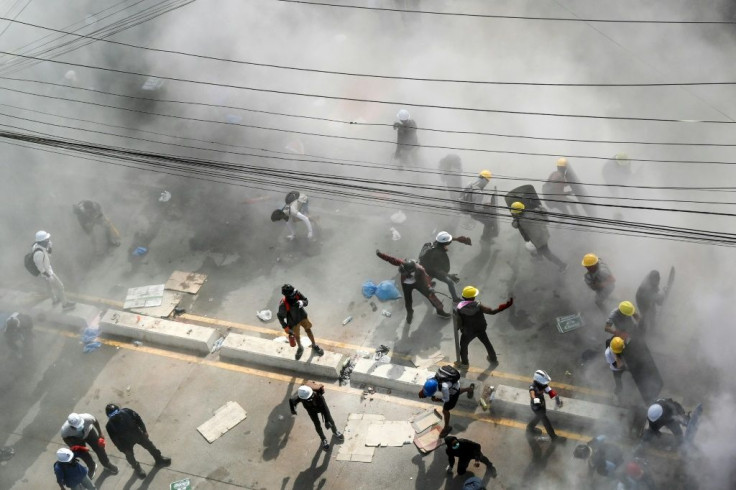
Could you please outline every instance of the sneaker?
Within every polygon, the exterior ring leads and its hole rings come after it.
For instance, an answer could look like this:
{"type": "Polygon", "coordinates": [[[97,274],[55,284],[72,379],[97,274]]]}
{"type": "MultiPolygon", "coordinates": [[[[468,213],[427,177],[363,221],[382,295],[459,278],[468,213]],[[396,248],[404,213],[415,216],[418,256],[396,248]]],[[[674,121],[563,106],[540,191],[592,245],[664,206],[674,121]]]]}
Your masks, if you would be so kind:
{"type": "Polygon", "coordinates": [[[324,350],[322,349],[317,345],[312,345],[312,348],[317,355],[318,356],[323,356],[324,354],[324,350]]]}
{"type": "Polygon", "coordinates": [[[119,473],[119,470],[117,466],[111,463],[107,464],[109,465],[104,466],[105,469],[111,473],[111,474],[116,475],[119,473]]]}
{"type": "Polygon", "coordinates": [[[470,388],[468,392],[467,393],[467,397],[468,399],[472,399],[474,395],[474,391],[475,385],[474,383],[471,383],[469,388],[470,388]]]}
{"type": "Polygon", "coordinates": [[[62,305],[62,310],[67,311],[71,310],[75,308],[76,304],[75,302],[67,302],[62,305]]]}
{"type": "Polygon", "coordinates": [[[143,479],[145,479],[147,475],[147,474],[142,468],[139,463],[138,465],[134,467],[134,471],[138,477],[138,478],[143,479]]]}
{"type": "Polygon", "coordinates": [[[454,364],[456,366],[460,369],[467,369],[469,368],[469,364],[468,362],[460,361],[461,362],[455,361],[454,364]]]}
{"type": "Polygon", "coordinates": [[[341,441],[345,440],[344,439],[344,434],[338,431],[334,434],[337,439],[341,441]]]}
{"type": "Polygon", "coordinates": [[[451,314],[442,310],[437,310],[436,313],[439,316],[443,318],[450,318],[451,316],[451,314]]]}
{"type": "Polygon", "coordinates": [[[406,322],[407,324],[411,324],[412,323],[413,315],[413,311],[408,311],[407,313],[406,322]]]}
{"type": "Polygon", "coordinates": [[[295,355],[295,359],[298,360],[302,357],[304,350],[302,346],[299,346],[295,355]]]}
{"type": "Polygon", "coordinates": [[[325,428],[326,430],[330,430],[332,426],[329,421],[325,421],[325,428]]]}
{"type": "Polygon", "coordinates": [[[446,474],[451,475],[453,474],[453,467],[449,465],[446,468],[446,474]]]}
{"type": "Polygon", "coordinates": [[[498,365],[499,363],[498,358],[496,357],[491,358],[490,356],[487,356],[487,360],[488,360],[490,364],[494,365],[498,365]]]}
{"type": "Polygon", "coordinates": [[[488,471],[490,472],[490,476],[495,479],[497,476],[497,469],[494,467],[496,466],[490,465],[492,466],[488,467],[488,471]]]}
{"type": "Polygon", "coordinates": [[[167,457],[161,456],[155,463],[156,466],[165,467],[167,467],[171,465],[171,458],[167,457]]]}
{"type": "Polygon", "coordinates": [[[329,450],[330,446],[329,441],[328,443],[327,439],[323,439],[322,442],[322,449],[326,451],[329,450]]]}

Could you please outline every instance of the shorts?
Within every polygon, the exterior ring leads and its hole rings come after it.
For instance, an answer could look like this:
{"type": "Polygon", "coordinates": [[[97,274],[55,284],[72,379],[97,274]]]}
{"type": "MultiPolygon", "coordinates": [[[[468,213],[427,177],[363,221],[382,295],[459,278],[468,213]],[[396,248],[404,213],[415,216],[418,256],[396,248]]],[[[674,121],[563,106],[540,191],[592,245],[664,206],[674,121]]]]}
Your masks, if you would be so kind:
{"type": "Polygon", "coordinates": [[[453,409],[456,405],[458,401],[460,396],[460,392],[459,391],[456,393],[451,395],[449,400],[443,404],[443,411],[449,411],[453,409]]]}
{"type": "Polygon", "coordinates": [[[306,330],[311,330],[312,325],[308,318],[305,318],[292,327],[295,336],[299,335],[300,329],[300,327],[302,327],[306,330]]]}

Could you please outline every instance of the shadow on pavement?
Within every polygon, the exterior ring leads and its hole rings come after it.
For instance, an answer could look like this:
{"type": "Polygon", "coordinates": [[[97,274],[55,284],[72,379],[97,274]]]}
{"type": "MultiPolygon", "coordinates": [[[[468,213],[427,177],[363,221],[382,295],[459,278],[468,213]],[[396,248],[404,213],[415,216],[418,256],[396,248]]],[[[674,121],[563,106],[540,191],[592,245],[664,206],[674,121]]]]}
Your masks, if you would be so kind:
{"type": "Polygon", "coordinates": [[[281,403],[275,405],[268,417],[268,421],[264,429],[264,449],[262,457],[264,461],[269,461],[275,459],[279,456],[280,452],[287,444],[289,435],[294,425],[294,417],[289,413],[288,406],[288,401],[294,389],[295,380],[292,380],[287,387],[284,398],[281,403]]]}

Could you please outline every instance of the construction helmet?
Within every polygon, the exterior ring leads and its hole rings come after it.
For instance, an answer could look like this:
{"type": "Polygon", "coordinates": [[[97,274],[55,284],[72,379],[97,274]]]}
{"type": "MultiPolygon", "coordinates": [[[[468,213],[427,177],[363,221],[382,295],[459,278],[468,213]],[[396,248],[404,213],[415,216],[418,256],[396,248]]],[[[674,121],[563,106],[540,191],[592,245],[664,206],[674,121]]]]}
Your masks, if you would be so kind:
{"type": "Polygon", "coordinates": [[[399,267],[400,272],[412,274],[410,273],[414,273],[416,270],[416,262],[413,260],[408,259],[404,259],[404,261],[399,267]]]}
{"type": "Polygon", "coordinates": [[[77,413],[71,413],[68,417],[67,421],[70,426],[76,429],[81,429],[84,425],[84,421],[81,415],[77,413]]]}
{"type": "Polygon", "coordinates": [[[633,316],[636,311],[636,309],[634,305],[629,301],[622,301],[619,305],[618,309],[623,315],[628,316],[633,316]]]}
{"type": "Polygon", "coordinates": [[[624,340],[620,337],[616,336],[617,337],[613,337],[610,343],[610,347],[611,351],[615,354],[620,354],[624,351],[625,344],[624,340]]]}
{"type": "Polygon", "coordinates": [[[663,407],[658,403],[653,403],[648,409],[647,416],[648,420],[652,422],[656,422],[662,416],[663,412],[663,407]]]}
{"type": "Polygon", "coordinates": [[[598,264],[599,260],[598,256],[592,253],[589,253],[584,256],[582,261],[582,265],[586,267],[590,267],[595,265],[598,264]]]}
{"type": "Polygon", "coordinates": [[[111,403],[105,406],[105,412],[108,417],[115,412],[120,410],[120,407],[115,404],[111,403]]]}
{"type": "Polygon", "coordinates": [[[517,202],[512,203],[510,207],[510,212],[515,215],[521,214],[525,209],[525,205],[521,202],[519,201],[515,201],[517,202]]]}
{"type": "Polygon", "coordinates": [[[558,167],[566,167],[568,162],[566,158],[564,157],[562,157],[557,160],[556,165],[558,167]]]}
{"type": "Polygon", "coordinates": [[[410,114],[408,110],[402,109],[397,113],[397,117],[400,121],[404,122],[410,119],[410,114]]]}
{"type": "Polygon", "coordinates": [[[479,294],[479,290],[476,287],[472,286],[465,286],[462,292],[462,297],[465,299],[474,299],[479,294]]]}
{"type": "Polygon", "coordinates": [[[47,232],[43,230],[40,230],[36,232],[35,239],[36,242],[42,242],[47,240],[51,237],[50,233],[47,232]]]}
{"type": "Polygon", "coordinates": [[[307,400],[312,397],[313,393],[313,389],[307,386],[303,385],[298,388],[298,389],[297,393],[299,398],[303,400],[307,400]]]}
{"type": "Polygon", "coordinates": [[[441,244],[448,244],[452,242],[453,238],[451,234],[445,231],[442,231],[437,234],[435,241],[441,244]]]}
{"type": "Polygon", "coordinates": [[[484,179],[490,180],[492,177],[492,173],[488,170],[483,170],[479,173],[479,177],[486,178],[484,179]]]}
{"type": "Polygon", "coordinates": [[[436,392],[438,388],[438,381],[433,377],[425,381],[423,388],[423,392],[425,396],[429,397],[433,396],[436,392]]]}
{"type": "Polygon", "coordinates": [[[615,155],[614,154],[614,159],[618,165],[623,166],[630,166],[630,160],[627,154],[623,153],[619,153],[615,155]]]}
{"type": "Polygon", "coordinates": [[[292,285],[288,284],[284,284],[282,287],[281,291],[283,295],[288,297],[292,296],[295,292],[295,289],[292,285]]]}
{"type": "Polygon", "coordinates": [[[56,453],[58,462],[67,463],[71,461],[74,457],[73,453],[70,449],[66,448],[59,448],[56,453]]]}
{"type": "Polygon", "coordinates": [[[551,380],[551,378],[545,371],[541,370],[536,370],[533,377],[534,382],[535,382],[543,386],[547,386],[551,380]]]}

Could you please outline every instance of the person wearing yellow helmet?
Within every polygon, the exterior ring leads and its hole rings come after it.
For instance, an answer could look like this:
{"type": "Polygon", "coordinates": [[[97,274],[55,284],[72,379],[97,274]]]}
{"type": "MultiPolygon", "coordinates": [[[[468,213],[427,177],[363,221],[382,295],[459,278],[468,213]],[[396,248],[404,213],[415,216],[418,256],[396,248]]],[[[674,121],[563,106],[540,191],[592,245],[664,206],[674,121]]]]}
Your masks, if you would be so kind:
{"type": "Polygon", "coordinates": [[[623,339],[627,340],[631,332],[637,328],[640,318],[633,303],[629,301],[622,301],[616,308],[612,310],[608,318],[604,327],[605,331],[623,339]]]}
{"type": "Polygon", "coordinates": [[[623,358],[623,352],[625,348],[625,342],[623,338],[614,335],[609,344],[605,349],[604,356],[613,375],[615,385],[614,394],[618,396],[622,390],[622,375],[626,368],[625,362],[623,358]]]}
{"type": "Polygon", "coordinates": [[[562,213],[567,214],[572,214],[572,208],[573,202],[567,198],[572,195],[573,191],[567,178],[568,166],[568,162],[566,158],[562,157],[557,160],[556,166],[556,170],[550,174],[547,180],[542,184],[542,191],[547,207],[558,210],[562,213]]]}
{"type": "Polygon", "coordinates": [[[562,273],[567,269],[567,265],[553,253],[548,246],[549,237],[550,237],[547,227],[547,217],[540,207],[533,210],[526,210],[526,206],[520,201],[516,201],[511,204],[509,208],[512,216],[512,227],[518,229],[528,249],[533,253],[537,253],[556,265],[562,273]]]}
{"type": "Polygon", "coordinates": [[[596,255],[592,253],[587,253],[582,260],[582,265],[587,271],[584,275],[584,279],[587,286],[596,293],[595,300],[595,304],[600,307],[604,306],[605,301],[611,294],[615,288],[615,278],[606,264],[596,255]]]}
{"type": "Polygon", "coordinates": [[[489,246],[492,239],[498,234],[497,219],[497,213],[495,207],[495,194],[491,194],[490,202],[486,202],[485,198],[488,194],[483,192],[493,176],[489,170],[482,170],[471,184],[465,187],[460,198],[460,206],[461,210],[469,214],[471,218],[483,224],[484,226],[481,238],[481,246],[485,248],[489,246]]]}
{"type": "Polygon", "coordinates": [[[507,302],[499,305],[497,309],[493,309],[482,304],[476,300],[479,293],[478,289],[473,286],[466,286],[462,292],[462,300],[458,303],[453,312],[457,321],[458,328],[461,332],[460,343],[460,367],[466,367],[469,365],[468,354],[468,347],[471,341],[478,338],[485,347],[487,352],[487,359],[492,364],[498,364],[497,354],[487,335],[487,323],[484,315],[494,315],[508,308],[513,305],[513,298],[509,298],[507,302]]]}

